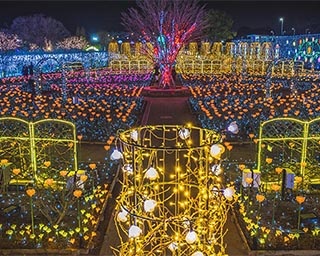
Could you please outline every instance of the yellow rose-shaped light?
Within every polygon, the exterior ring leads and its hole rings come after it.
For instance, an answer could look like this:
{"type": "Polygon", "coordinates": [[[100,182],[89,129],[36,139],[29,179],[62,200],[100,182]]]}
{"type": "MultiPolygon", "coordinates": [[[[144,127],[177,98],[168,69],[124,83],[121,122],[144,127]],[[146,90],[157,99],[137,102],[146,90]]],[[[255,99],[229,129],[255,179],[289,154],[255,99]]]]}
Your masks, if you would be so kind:
{"type": "Polygon", "coordinates": [[[280,174],[282,172],[282,168],[280,167],[276,167],[275,170],[277,174],[280,174]]]}
{"type": "Polygon", "coordinates": [[[17,175],[22,171],[18,168],[14,168],[12,171],[14,175],[17,175]]]}
{"type": "Polygon", "coordinates": [[[75,190],[73,193],[73,195],[77,198],[81,197],[82,193],[82,190],[75,190]]]}
{"type": "Polygon", "coordinates": [[[68,173],[69,172],[65,170],[61,170],[63,171],[60,171],[60,175],[63,177],[65,177],[68,173]]]}
{"type": "Polygon", "coordinates": [[[244,170],[246,166],[243,164],[241,164],[238,166],[241,171],[243,171],[244,170]]]}
{"type": "Polygon", "coordinates": [[[227,148],[228,151],[231,151],[233,147],[232,145],[228,145],[227,148]]]}
{"type": "Polygon", "coordinates": [[[92,164],[89,164],[90,169],[92,170],[96,168],[96,164],[94,163],[90,163],[92,164]]]}
{"type": "Polygon", "coordinates": [[[305,197],[301,196],[296,196],[296,201],[300,204],[301,204],[305,201],[305,197]]]}
{"type": "Polygon", "coordinates": [[[1,165],[5,165],[8,164],[8,160],[6,159],[2,159],[0,162],[1,165]]]}
{"type": "Polygon", "coordinates": [[[53,180],[52,178],[48,178],[50,179],[46,179],[44,183],[44,184],[48,186],[52,186],[54,181],[53,180]]]}
{"type": "Polygon", "coordinates": [[[44,164],[44,166],[48,168],[51,164],[51,162],[49,161],[45,161],[44,164]]]}
{"type": "Polygon", "coordinates": [[[265,200],[265,196],[260,194],[257,194],[256,197],[257,201],[260,203],[264,201],[265,200]]]}
{"type": "Polygon", "coordinates": [[[302,181],[302,177],[298,176],[294,178],[294,181],[297,183],[301,183],[302,181]]]}
{"type": "Polygon", "coordinates": [[[266,162],[267,164],[271,164],[273,160],[272,158],[266,158],[266,162]]]}
{"type": "Polygon", "coordinates": [[[35,193],[36,192],[35,189],[31,188],[30,188],[26,190],[26,194],[30,197],[32,197],[35,193]]]}
{"type": "Polygon", "coordinates": [[[280,190],[281,186],[277,184],[272,184],[271,189],[276,192],[280,190]]]}
{"type": "Polygon", "coordinates": [[[247,177],[245,180],[245,181],[247,184],[251,184],[253,182],[253,178],[251,178],[247,177]]]}
{"type": "Polygon", "coordinates": [[[87,175],[81,175],[80,178],[81,181],[83,182],[87,181],[88,177],[87,175]]]}

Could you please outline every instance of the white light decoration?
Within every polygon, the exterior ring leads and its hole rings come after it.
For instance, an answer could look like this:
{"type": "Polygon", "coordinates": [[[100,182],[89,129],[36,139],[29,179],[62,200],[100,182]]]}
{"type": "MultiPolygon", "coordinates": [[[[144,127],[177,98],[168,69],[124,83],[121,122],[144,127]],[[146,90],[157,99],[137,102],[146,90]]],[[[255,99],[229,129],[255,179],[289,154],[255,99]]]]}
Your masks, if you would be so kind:
{"type": "Polygon", "coordinates": [[[111,160],[118,160],[123,158],[123,156],[121,152],[119,150],[115,149],[112,153],[110,157],[111,160]]]}
{"type": "Polygon", "coordinates": [[[129,238],[137,238],[142,232],[141,228],[137,227],[139,226],[133,225],[129,228],[129,235],[128,233],[129,238]]]}
{"type": "Polygon", "coordinates": [[[228,131],[234,134],[238,134],[239,130],[237,123],[234,121],[235,122],[231,122],[227,129],[228,131]]]}
{"type": "Polygon", "coordinates": [[[117,216],[117,220],[121,222],[125,222],[129,219],[127,218],[128,212],[124,210],[122,211],[120,211],[117,216]]]}
{"type": "Polygon", "coordinates": [[[152,199],[147,199],[149,200],[145,200],[144,205],[144,210],[147,212],[153,212],[157,204],[157,202],[156,201],[152,199]]]}
{"type": "MultiPolygon", "coordinates": [[[[217,157],[213,157],[209,154],[221,156],[225,152],[225,148],[221,142],[221,135],[215,131],[191,126],[167,125],[150,125],[139,127],[135,127],[119,134],[119,147],[123,153],[122,170],[122,190],[117,199],[117,203],[120,213],[116,212],[114,220],[121,243],[118,250],[114,249],[116,255],[138,256],[151,255],[193,255],[197,256],[206,255],[225,255],[225,246],[223,238],[226,232],[224,226],[230,209],[236,201],[237,197],[233,196],[233,200],[228,200],[224,195],[224,188],[233,186],[222,183],[221,176],[215,178],[215,174],[220,174],[222,169],[217,157]],[[135,143],[131,136],[137,131],[139,140],[135,143]],[[130,239],[124,240],[123,235],[129,231],[130,239]],[[199,173],[198,166],[206,166],[199,173]],[[207,225],[212,222],[220,222],[215,225],[207,225]],[[186,144],[186,147],[181,147],[181,144],[186,144]],[[224,207],[215,207],[220,204],[224,207]],[[222,237],[216,240],[215,237],[222,237]]],[[[231,191],[227,190],[226,195],[229,199],[231,191]]]]}
{"type": "Polygon", "coordinates": [[[198,251],[194,252],[191,256],[204,256],[204,254],[202,252],[198,251]]]}
{"type": "Polygon", "coordinates": [[[225,189],[224,190],[223,195],[224,195],[226,199],[231,200],[232,200],[235,193],[235,191],[233,187],[229,187],[225,189]]]}
{"type": "Polygon", "coordinates": [[[194,231],[189,231],[186,236],[185,239],[188,244],[193,244],[195,241],[196,243],[196,241],[198,237],[196,232],[194,231]]]}
{"type": "Polygon", "coordinates": [[[184,140],[188,139],[190,136],[190,130],[186,128],[183,128],[179,130],[179,137],[184,140]]]}
{"type": "Polygon", "coordinates": [[[138,140],[138,131],[137,130],[133,130],[130,134],[131,139],[135,141],[136,143],[138,140]]]}
{"type": "Polygon", "coordinates": [[[175,252],[178,248],[178,244],[175,242],[173,242],[169,244],[168,248],[171,252],[175,252]]]}
{"type": "Polygon", "coordinates": [[[223,145],[219,144],[215,144],[213,145],[212,145],[210,149],[210,153],[212,157],[218,158],[222,155],[220,154],[223,154],[225,150],[225,147],[223,145]]]}
{"type": "Polygon", "coordinates": [[[214,164],[211,169],[212,173],[217,176],[221,174],[223,170],[221,167],[221,164],[214,164]]]}
{"type": "Polygon", "coordinates": [[[125,172],[129,174],[133,174],[133,168],[131,164],[125,164],[122,168],[123,172],[125,172]]]}
{"type": "Polygon", "coordinates": [[[159,175],[156,169],[152,167],[150,167],[145,174],[145,178],[152,180],[157,180],[155,179],[159,178],[159,175]]]}

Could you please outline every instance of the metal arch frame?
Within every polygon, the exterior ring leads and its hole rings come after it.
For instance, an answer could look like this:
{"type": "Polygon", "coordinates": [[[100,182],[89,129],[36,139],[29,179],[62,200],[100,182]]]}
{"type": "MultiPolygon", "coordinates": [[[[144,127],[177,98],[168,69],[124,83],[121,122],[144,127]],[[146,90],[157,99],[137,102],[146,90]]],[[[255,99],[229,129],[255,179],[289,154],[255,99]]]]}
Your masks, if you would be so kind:
{"type": "Polygon", "coordinates": [[[65,68],[65,64],[62,62],[53,57],[45,57],[37,62],[35,66],[35,78],[37,87],[39,88],[39,76],[41,69],[42,65],[47,61],[50,60],[54,60],[62,70],[62,78],[61,76],[62,82],[62,99],[66,101],[67,95],[66,76],[65,72],[66,72],[65,68]]]}
{"type": "Polygon", "coordinates": [[[302,141],[301,146],[300,171],[300,175],[303,177],[305,174],[305,164],[307,160],[308,144],[309,141],[320,141],[320,134],[317,136],[312,135],[311,137],[309,136],[310,132],[310,125],[316,122],[320,122],[320,117],[313,119],[309,121],[304,121],[297,119],[288,117],[286,118],[275,118],[261,123],[259,131],[258,147],[257,162],[257,169],[261,172],[262,160],[262,148],[263,142],[271,142],[291,140],[296,141],[302,141]],[[279,137],[264,137],[264,128],[266,125],[283,121],[290,121],[297,124],[301,125],[302,131],[301,137],[292,136],[292,137],[284,136],[280,137],[281,135],[280,133],[279,137]]]}
{"type": "Polygon", "coordinates": [[[19,118],[13,117],[0,117],[0,123],[3,121],[10,121],[10,120],[23,123],[29,131],[29,136],[0,136],[0,141],[9,140],[7,139],[16,140],[20,140],[29,141],[30,163],[34,181],[38,180],[37,179],[37,154],[36,141],[47,141],[58,142],[73,143],[73,167],[76,174],[78,170],[77,149],[76,128],[74,124],[68,121],[56,119],[47,119],[41,120],[34,122],[29,122],[25,120],[19,118]],[[35,132],[39,124],[48,123],[53,123],[51,122],[62,124],[69,126],[72,131],[72,138],[68,139],[69,138],[40,138],[35,136],[35,132]]]}

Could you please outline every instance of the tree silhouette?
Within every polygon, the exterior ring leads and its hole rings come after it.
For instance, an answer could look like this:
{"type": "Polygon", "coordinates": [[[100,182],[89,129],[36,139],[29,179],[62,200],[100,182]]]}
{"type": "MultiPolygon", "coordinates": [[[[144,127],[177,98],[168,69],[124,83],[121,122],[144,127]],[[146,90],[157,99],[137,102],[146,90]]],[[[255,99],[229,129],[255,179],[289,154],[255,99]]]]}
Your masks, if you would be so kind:
{"type": "Polygon", "coordinates": [[[224,40],[229,40],[233,38],[237,34],[234,32],[232,32],[233,20],[228,14],[224,12],[219,10],[216,10],[210,9],[207,15],[208,22],[210,25],[205,29],[205,33],[208,39],[209,40],[214,42],[224,40]]]}
{"type": "Polygon", "coordinates": [[[54,44],[59,41],[70,35],[69,31],[68,31],[61,22],[54,19],[50,17],[47,17],[42,14],[36,14],[32,16],[21,16],[14,19],[11,25],[9,30],[12,34],[16,34],[24,41],[28,43],[35,44],[41,47],[45,47],[46,40],[54,44]]]}
{"type": "Polygon", "coordinates": [[[128,12],[122,13],[122,24],[128,31],[133,33],[138,36],[142,36],[143,41],[152,43],[152,47],[145,47],[147,54],[152,60],[155,66],[159,68],[160,76],[159,85],[162,87],[175,87],[173,73],[177,56],[182,47],[191,41],[196,41],[201,38],[203,29],[206,27],[205,13],[204,6],[198,6],[198,0],[176,0],[172,1],[166,0],[141,0],[136,2],[139,9],[129,7],[128,12]]]}

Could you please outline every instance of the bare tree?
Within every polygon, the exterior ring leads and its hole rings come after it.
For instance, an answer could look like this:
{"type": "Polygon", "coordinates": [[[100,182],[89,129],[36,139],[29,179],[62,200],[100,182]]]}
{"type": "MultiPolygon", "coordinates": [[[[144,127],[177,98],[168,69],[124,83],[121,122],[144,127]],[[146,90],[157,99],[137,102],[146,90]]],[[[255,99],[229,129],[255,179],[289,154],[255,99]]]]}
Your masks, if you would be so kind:
{"type": "Polygon", "coordinates": [[[20,47],[21,47],[21,40],[19,40],[18,36],[13,34],[9,34],[2,32],[0,32],[0,52],[3,51],[15,50],[16,49],[20,47]]]}
{"type": "Polygon", "coordinates": [[[62,49],[68,50],[73,49],[77,49],[81,50],[85,49],[85,48],[88,44],[87,39],[86,41],[85,37],[79,36],[72,36],[67,38],[57,43],[57,48],[62,49]]]}
{"type": "Polygon", "coordinates": [[[42,14],[36,14],[32,16],[21,16],[14,19],[10,27],[9,31],[14,34],[16,34],[23,40],[29,43],[35,44],[41,47],[45,47],[45,40],[52,42],[54,44],[59,41],[70,35],[69,31],[67,30],[61,22],[54,19],[50,17],[47,17],[42,14]]]}
{"type": "Polygon", "coordinates": [[[206,27],[207,22],[204,7],[198,5],[199,0],[137,0],[137,5],[139,9],[129,8],[127,13],[122,13],[122,25],[130,32],[132,32],[136,35],[141,35],[146,42],[150,42],[153,46],[153,49],[148,49],[149,55],[157,68],[158,66],[160,73],[160,78],[159,85],[162,87],[175,87],[173,73],[175,70],[175,64],[177,56],[182,47],[191,41],[196,41],[201,38],[203,29],[206,27]]]}

